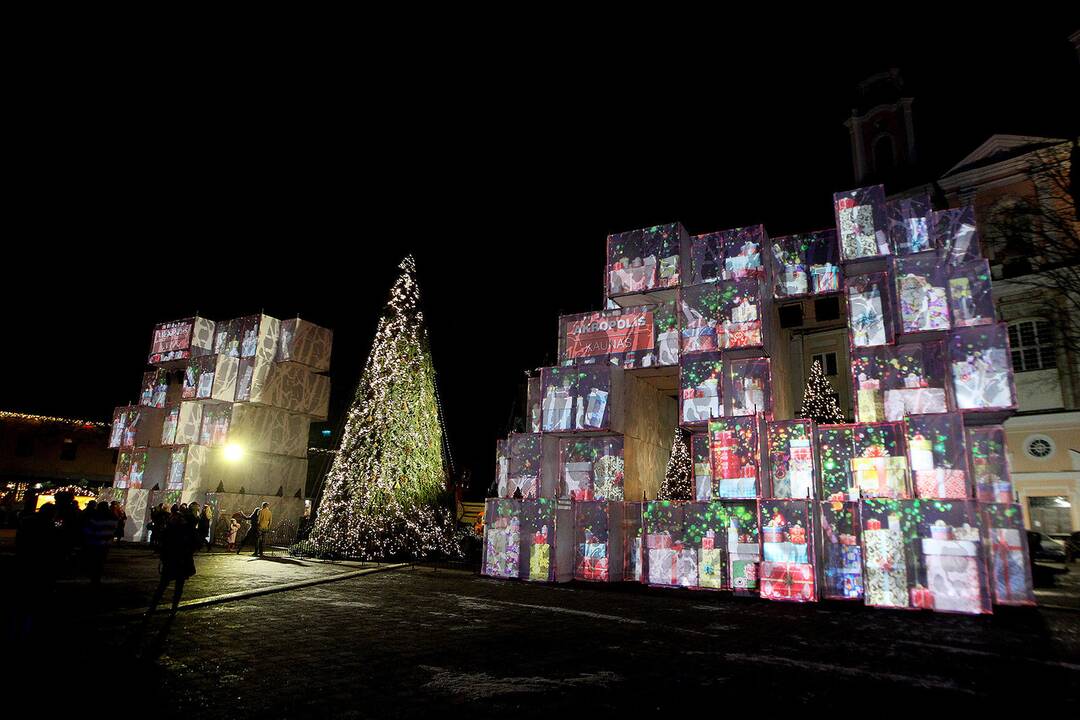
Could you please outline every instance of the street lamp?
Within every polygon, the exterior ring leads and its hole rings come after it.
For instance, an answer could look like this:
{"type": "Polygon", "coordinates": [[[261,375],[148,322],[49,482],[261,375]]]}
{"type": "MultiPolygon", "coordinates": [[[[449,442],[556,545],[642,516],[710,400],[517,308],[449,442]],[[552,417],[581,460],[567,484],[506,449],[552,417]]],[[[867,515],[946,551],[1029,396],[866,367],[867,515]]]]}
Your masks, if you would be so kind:
{"type": "Polygon", "coordinates": [[[243,457],[244,451],[242,447],[233,443],[225,444],[224,451],[224,455],[225,459],[231,462],[235,462],[240,460],[243,457]]]}

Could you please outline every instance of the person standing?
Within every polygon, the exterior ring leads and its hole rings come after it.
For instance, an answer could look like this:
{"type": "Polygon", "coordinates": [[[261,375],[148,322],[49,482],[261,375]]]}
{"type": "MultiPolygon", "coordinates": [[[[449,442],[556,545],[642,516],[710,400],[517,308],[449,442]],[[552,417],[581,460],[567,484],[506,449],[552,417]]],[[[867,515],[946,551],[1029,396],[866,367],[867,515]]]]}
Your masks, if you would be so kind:
{"type": "Polygon", "coordinates": [[[236,546],[238,532],[240,528],[240,524],[235,516],[229,519],[229,529],[227,539],[227,544],[226,548],[230,551],[235,550],[236,546]]]}
{"type": "Polygon", "coordinates": [[[201,544],[193,518],[182,512],[172,512],[162,535],[160,546],[160,580],[145,617],[147,618],[155,612],[167,586],[171,582],[175,585],[171,613],[176,614],[186,580],[196,573],[193,556],[201,544]]]}
{"type": "Polygon", "coordinates": [[[258,533],[256,543],[256,550],[252,555],[262,557],[265,541],[272,523],[272,513],[268,502],[263,502],[257,518],[258,533]]]}
{"type": "Polygon", "coordinates": [[[258,531],[258,520],[261,508],[257,505],[250,515],[245,518],[248,522],[248,528],[242,540],[237,547],[236,552],[238,555],[246,544],[250,542],[256,542],[258,531]]]}
{"type": "Polygon", "coordinates": [[[93,585],[99,585],[109,547],[113,540],[117,523],[115,513],[110,506],[103,502],[96,505],[93,509],[87,508],[83,525],[82,550],[86,565],[88,574],[93,585]]]}
{"type": "Polygon", "coordinates": [[[197,523],[197,528],[200,539],[200,545],[205,544],[206,551],[209,552],[211,547],[210,538],[212,513],[212,509],[210,505],[206,504],[198,516],[197,523]]]}

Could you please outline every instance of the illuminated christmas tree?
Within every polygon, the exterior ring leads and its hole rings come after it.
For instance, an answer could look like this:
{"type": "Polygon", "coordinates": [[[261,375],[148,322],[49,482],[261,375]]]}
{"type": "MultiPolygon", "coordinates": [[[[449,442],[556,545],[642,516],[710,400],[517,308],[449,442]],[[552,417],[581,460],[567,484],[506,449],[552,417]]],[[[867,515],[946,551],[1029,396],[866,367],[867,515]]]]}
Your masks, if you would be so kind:
{"type": "Polygon", "coordinates": [[[843,423],[845,419],[839,405],[834,391],[831,385],[824,375],[821,362],[815,359],[805,386],[803,402],[800,411],[800,417],[809,418],[820,424],[828,424],[843,423]]]}
{"type": "Polygon", "coordinates": [[[674,435],[670,457],[658,495],[658,499],[665,500],[694,500],[693,479],[693,465],[684,435],[683,430],[677,427],[674,435]]]}
{"type": "Polygon", "coordinates": [[[443,451],[443,434],[435,378],[421,311],[414,259],[409,255],[399,266],[402,272],[393,287],[346,420],[340,445],[326,480],[307,551],[322,556],[372,558],[421,558],[437,554],[456,555],[453,514],[439,502],[446,486],[443,451]]]}

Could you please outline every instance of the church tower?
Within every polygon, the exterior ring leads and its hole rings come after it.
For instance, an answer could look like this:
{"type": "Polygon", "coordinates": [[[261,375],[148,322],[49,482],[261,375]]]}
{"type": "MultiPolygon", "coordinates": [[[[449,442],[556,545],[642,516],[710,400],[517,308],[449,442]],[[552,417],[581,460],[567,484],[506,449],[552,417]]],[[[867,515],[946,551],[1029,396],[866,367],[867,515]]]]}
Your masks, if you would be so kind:
{"type": "Polygon", "coordinates": [[[912,97],[907,96],[899,70],[894,68],[867,78],[857,86],[857,95],[851,117],[844,123],[850,132],[855,183],[861,186],[876,183],[886,183],[892,189],[903,186],[908,179],[916,163],[915,139],[912,115],[912,97]]]}

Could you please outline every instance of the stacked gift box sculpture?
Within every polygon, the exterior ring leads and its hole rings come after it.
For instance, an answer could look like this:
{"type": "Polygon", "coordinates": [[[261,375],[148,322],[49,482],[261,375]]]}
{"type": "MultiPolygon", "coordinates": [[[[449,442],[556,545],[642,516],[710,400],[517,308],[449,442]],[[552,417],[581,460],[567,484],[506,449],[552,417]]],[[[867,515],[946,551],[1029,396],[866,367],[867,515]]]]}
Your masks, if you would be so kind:
{"type": "Polygon", "coordinates": [[[483,573],[493,576],[545,581],[588,580],[729,591],[783,601],[856,600],[875,606],[971,613],[991,613],[992,605],[1034,603],[1022,515],[1012,496],[1002,421],[1016,407],[1007,332],[995,319],[988,262],[981,255],[971,207],[934,212],[926,196],[887,201],[881,185],[834,195],[835,228],[771,239],[760,224],[690,237],[678,222],[609,236],[604,309],[559,319],[559,366],[542,369],[528,384],[527,433],[516,433],[497,444],[498,496],[487,503],[483,573]],[[773,377],[787,377],[789,357],[777,327],[775,301],[841,295],[847,308],[855,423],[824,426],[793,415],[787,395],[773,377]],[[655,500],[676,424],[688,432],[693,476],[693,501],[655,500]]]}
{"type": "Polygon", "coordinates": [[[109,447],[118,448],[117,472],[107,498],[123,501],[128,517],[125,538],[142,541],[150,509],[161,503],[209,503],[215,510],[214,520],[237,511],[247,514],[264,501],[270,503],[276,527],[294,529],[303,514],[309,426],[313,420],[326,420],[329,397],[329,368],[332,332],[299,318],[282,321],[262,314],[218,322],[197,317],[156,325],[139,403],[115,409],[109,447]]]}

